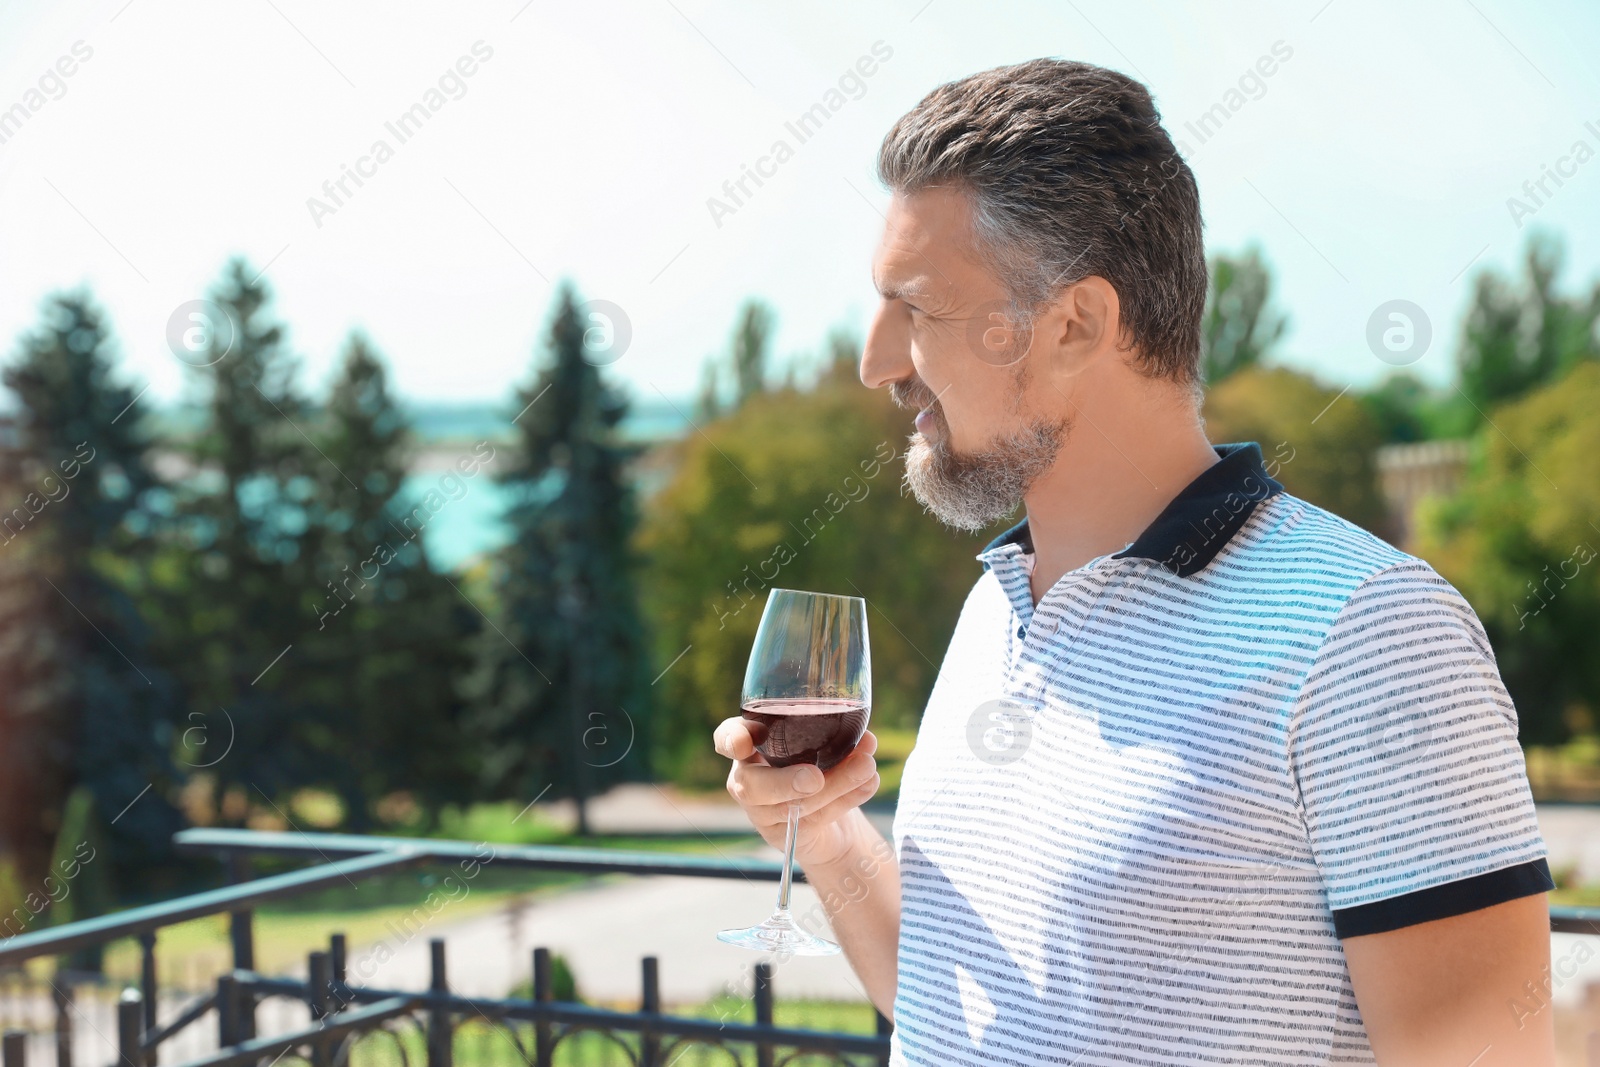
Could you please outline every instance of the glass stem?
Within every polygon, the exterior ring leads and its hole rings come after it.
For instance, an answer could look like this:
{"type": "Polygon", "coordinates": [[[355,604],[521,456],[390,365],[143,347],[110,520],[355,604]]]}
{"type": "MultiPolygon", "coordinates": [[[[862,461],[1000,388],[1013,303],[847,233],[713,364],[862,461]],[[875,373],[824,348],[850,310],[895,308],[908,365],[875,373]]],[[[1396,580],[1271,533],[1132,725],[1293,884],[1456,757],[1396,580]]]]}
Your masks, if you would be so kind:
{"type": "Polygon", "coordinates": [[[787,813],[785,856],[776,910],[786,913],[789,908],[793,861],[798,830],[798,822],[800,807],[799,803],[789,803],[787,813]]]}

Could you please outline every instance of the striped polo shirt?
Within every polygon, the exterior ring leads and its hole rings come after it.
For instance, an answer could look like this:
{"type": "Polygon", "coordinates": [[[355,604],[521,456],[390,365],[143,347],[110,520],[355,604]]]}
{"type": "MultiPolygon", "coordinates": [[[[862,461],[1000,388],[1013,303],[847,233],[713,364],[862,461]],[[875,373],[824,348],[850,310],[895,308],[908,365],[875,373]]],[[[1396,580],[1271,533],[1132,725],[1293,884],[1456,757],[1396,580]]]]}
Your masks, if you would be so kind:
{"type": "Polygon", "coordinates": [[[1517,737],[1517,717],[1480,621],[1463,597],[1426,563],[1282,489],[1253,443],[1215,445],[1220,460],[1190,483],[1134,542],[1068,572],[1034,606],[1028,583],[1034,556],[1025,520],[980,553],[985,570],[966,600],[905,769],[892,831],[904,887],[891,1062],[905,1065],[1374,1064],[1339,940],[1454,915],[1553,888],[1517,737]]]}

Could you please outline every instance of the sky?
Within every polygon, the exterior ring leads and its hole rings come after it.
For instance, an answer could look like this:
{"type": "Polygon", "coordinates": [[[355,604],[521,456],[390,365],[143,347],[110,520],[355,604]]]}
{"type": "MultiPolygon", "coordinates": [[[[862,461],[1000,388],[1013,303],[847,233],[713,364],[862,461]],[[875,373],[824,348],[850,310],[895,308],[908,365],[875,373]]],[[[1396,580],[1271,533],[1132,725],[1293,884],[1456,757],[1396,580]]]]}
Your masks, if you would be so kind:
{"type": "Polygon", "coordinates": [[[411,401],[504,401],[527,376],[558,284],[567,279],[628,339],[607,371],[640,398],[686,401],[697,391],[704,359],[725,351],[740,303],[758,296],[777,310],[776,358],[813,359],[832,328],[864,332],[875,301],[868,268],[888,196],[872,175],[876,148],[891,123],[941,82],[1045,54],[1111,66],[1145,82],[1199,181],[1209,254],[1261,247],[1290,323],[1281,358],[1338,385],[1369,385],[1391,369],[1366,343],[1373,312],[1394,299],[1420,306],[1435,336],[1411,369],[1437,384],[1449,380],[1461,314],[1477,270],[1516,271],[1528,232],[1541,225],[1565,237],[1569,291],[1600,277],[1600,79],[1600,4],[1463,0],[1397,4],[1344,0],[1291,3],[964,3],[948,0],[762,5],[686,0],[570,4],[498,0],[470,4],[13,0],[0,6],[0,112],[22,105],[0,145],[0,353],[9,358],[49,292],[85,284],[110,314],[127,373],[159,404],[180,398],[188,371],[166,340],[175,312],[208,292],[230,257],[242,255],[269,288],[310,391],[324,389],[350,331],[362,330],[391,362],[398,391],[411,401]],[[829,118],[801,142],[787,123],[830,101],[829,118]],[[1189,127],[1220,102],[1229,118],[1202,141],[1189,127]],[[767,174],[734,202],[723,187],[757,166],[767,174]],[[1567,172],[1534,201],[1523,189],[1549,168],[1567,172]],[[429,117],[402,130],[399,118],[420,103],[429,117]],[[1249,77],[1271,55],[1271,77],[1249,77]]]}

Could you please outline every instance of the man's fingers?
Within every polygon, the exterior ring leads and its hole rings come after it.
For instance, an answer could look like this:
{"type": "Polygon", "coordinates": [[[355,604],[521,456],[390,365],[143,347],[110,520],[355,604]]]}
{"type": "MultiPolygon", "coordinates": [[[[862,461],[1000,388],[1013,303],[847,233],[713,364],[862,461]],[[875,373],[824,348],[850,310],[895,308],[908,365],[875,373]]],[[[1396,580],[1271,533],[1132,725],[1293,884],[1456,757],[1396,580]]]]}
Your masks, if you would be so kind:
{"type": "Polygon", "coordinates": [[[746,760],[755,754],[755,742],[749,730],[750,721],[740,717],[729,717],[716,727],[714,733],[714,744],[717,752],[727,758],[738,760],[746,760]]]}
{"type": "Polygon", "coordinates": [[[830,801],[812,814],[817,825],[825,825],[845,816],[852,809],[860,806],[875,795],[880,785],[880,777],[875,771],[866,781],[855,785],[830,801]]]}
{"type": "Polygon", "coordinates": [[[814,765],[805,764],[776,769],[735,764],[730,774],[730,791],[756,825],[782,824],[786,818],[788,803],[799,802],[802,817],[812,814],[836,798],[861,787],[876,775],[876,762],[869,752],[859,750],[827,772],[823,772],[814,765]]]}

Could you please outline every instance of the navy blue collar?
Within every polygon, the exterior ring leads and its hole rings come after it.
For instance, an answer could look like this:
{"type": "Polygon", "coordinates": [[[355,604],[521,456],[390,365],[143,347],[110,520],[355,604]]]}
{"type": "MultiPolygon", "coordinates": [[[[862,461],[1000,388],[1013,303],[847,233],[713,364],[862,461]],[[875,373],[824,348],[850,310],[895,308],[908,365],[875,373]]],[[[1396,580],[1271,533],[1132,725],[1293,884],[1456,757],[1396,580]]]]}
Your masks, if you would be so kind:
{"type": "MultiPolygon", "coordinates": [[[[1213,444],[1220,461],[1205,470],[1173,498],[1142,534],[1123,551],[1113,554],[1113,558],[1139,557],[1154,560],[1181,577],[1189,577],[1204,568],[1245,524],[1256,504],[1284,490],[1266,471],[1257,442],[1213,444]]],[[[1000,547],[1018,543],[1027,554],[1034,551],[1026,517],[986,546],[979,558],[1000,547]]]]}

